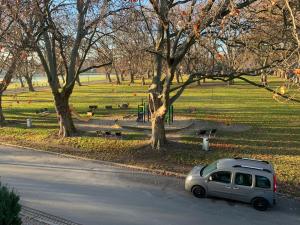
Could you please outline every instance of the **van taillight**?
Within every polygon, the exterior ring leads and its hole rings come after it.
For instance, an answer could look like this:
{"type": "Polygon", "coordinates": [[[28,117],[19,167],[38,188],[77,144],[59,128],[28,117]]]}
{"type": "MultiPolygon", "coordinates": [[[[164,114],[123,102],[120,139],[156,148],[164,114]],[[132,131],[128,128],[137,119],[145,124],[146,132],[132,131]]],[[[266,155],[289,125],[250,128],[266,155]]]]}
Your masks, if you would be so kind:
{"type": "Polygon", "coordinates": [[[273,178],[273,183],[274,187],[273,185],[273,191],[276,192],[277,190],[277,184],[276,175],[274,175],[273,178]]]}

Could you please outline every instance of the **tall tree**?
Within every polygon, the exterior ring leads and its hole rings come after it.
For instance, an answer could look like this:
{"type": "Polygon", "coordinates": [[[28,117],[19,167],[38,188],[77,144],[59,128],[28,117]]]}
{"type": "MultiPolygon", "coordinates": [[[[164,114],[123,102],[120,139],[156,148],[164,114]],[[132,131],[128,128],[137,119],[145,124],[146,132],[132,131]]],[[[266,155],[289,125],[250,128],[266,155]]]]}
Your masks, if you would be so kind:
{"type": "Polygon", "coordinates": [[[96,1],[87,0],[65,1],[42,1],[33,0],[29,1],[17,1],[16,3],[6,2],[5,6],[12,15],[16,15],[17,20],[26,35],[31,41],[30,43],[32,48],[37,54],[39,58],[47,76],[49,85],[51,89],[57,114],[59,121],[59,136],[64,137],[73,136],[76,132],[69,105],[69,100],[74,88],[75,83],[79,75],[84,72],[110,64],[110,62],[103,64],[92,65],[86,68],[82,67],[88,55],[90,54],[92,46],[104,36],[106,35],[107,30],[99,29],[99,25],[103,23],[108,23],[111,16],[117,16],[117,13],[123,10],[125,2],[121,1],[100,0],[96,1]],[[58,63],[59,59],[62,59],[63,65],[65,72],[65,83],[60,88],[58,77],[59,72],[58,63]]]}
{"type": "MultiPolygon", "coordinates": [[[[264,66],[254,66],[248,71],[245,67],[238,67],[224,63],[224,58],[230,56],[233,60],[234,51],[242,52],[241,48],[248,48],[247,53],[253,51],[254,55],[266,45],[256,40],[251,40],[250,36],[252,31],[258,29],[262,34],[265,23],[264,18],[268,17],[269,21],[273,17],[272,13],[273,1],[253,0],[223,0],[219,1],[211,0],[186,0],[188,1],[172,0],[168,1],[162,0],[150,0],[152,8],[145,4],[140,6],[148,12],[145,17],[145,24],[150,19],[155,18],[156,23],[153,27],[148,29],[154,43],[150,50],[153,54],[155,59],[155,73],[149,91],[149,100],[152,122],[152,134],[151,141],[153,149],[158,149],[166,143],[166,137],[164,123],[165,117],[169,107],[179,98],[189,84],[208,78],[229,81],[238,78],[251,83],[243,75],[251,75],[255,76],[267,68],[273,67],[282,61],[284,56],[277,51],[272,51],[273,57],[269,57],[264,66]],[[172,83],[179,65],[180,65],[193,49],[192,47],[196,47],[197,54],[201,55],[209,53],[204,57],[210,62],[203,67],[199,66],[197,71],[192,71],[185,82],[176,86],[172,86],[172,83]],[[227,44],[236,50],[225,48],[227,44]],[[254,44],[249,47],[247,41],[254,44]]],[[[272,44],[267,42],[266,47],[272,44]]],[[[263,36],[266,40],[267,33],[263,36]]]]}
{"type": "Polygon", "coordinates": [[[41,70],[41,66],[39,62],[38,61],[37,56],[35,56],[32,54],[24,54],[24,57],[20,59],[20,62],[16,71],[16,75],[22,79],[23,78],[25,79],[28,87],[28,89],[30,92],[34,92],[35,90],[33,84],[33,78],[35,74],[41,73],[40,68],[41,70]]]}
{"type": "Polygon", "coordinates": [[[14,75],[21,56],[25,53],[23,51],[26,47],[27,40],[21,33],[17,23],[16,24],[15,19],[12,15],[7,14],[2,4],[0,4],[0,75],[4,75],[0,83],[0,126],[4,125],[5,119],[3,112],[2,101],[3,92],[7,89],[14,75]]]}

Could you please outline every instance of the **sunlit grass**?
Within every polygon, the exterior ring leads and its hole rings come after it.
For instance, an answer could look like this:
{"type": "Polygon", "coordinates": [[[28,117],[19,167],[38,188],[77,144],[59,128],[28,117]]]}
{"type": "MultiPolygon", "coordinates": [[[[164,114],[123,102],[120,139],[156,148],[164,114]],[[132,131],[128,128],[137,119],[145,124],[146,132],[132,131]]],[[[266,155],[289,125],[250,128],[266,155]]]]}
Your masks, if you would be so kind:
{"type": "MultiPolygon", "coordinates": [[[[187,136],[180,138],[174,148],[173,143],[164,153],[149,153],[148,149],[140,148],[148,143],[148,138],[143,134],[127,132],[125,140],[111,140],[87,136],[68,138],[60,141],[53,137],[57,130],[57,123],[55,114],[45,118],[37,115],[35,111],[42,108],[47,108],[54,113],[53,99],[49,91],[44,91],[33,93],[24,93],[17,96],[5,96],[3,105],[5,114],[8,120],[12,120],[20,124],[0,129],[1,139],[10,141],[21,142],[28,145],[37,145],[54,150],[100,159],[144,165],[150,167],[185,172],[189,170],[193,165],[207,163],[222,157],[242,156],[269,160],[274,164],[281,187],[284,192],[300,196],[300,172],[299,168],[300,158],[300,104],[283,104],[276,102],[270,92],[239,82],[231,86],[218,82],[213,83],[217,85],[209,85],[212,81],[208,81],[208,85],[190,87],[174,105],[175,109],[175,115],[183,115],[192,117],[202,120],[206,120],[229,124],[242,124],[250,126],[250,130],[243,132],[223,132],[219,131],[211,146],[214,150],[209,153],[203,153],[199,147],[200,139],[194,136],[187,136]],[[25,121],[28,117],[33,118],[35,129],[25,129],[25,121]],[[190,107],[197,108],[194,113],[187,112],[190,107]],[[69,148],[59,147],[60,146],[69,146],[69,148]]],[[[97,118],[105,116],[121,116],[129,114],[136,114],[138,104],[147,100],[147,86],[141,86],[139,81],[134,85],[128,85],[128,81],[122,85],[101,84],[76,87],[72,96],[71,102],[78,112],[85,116],[89,105],[98,105],[97,118]],[[117,104],[129,103],[129,110],[118,109],[117,104]],[[106,110],[105,105],[112,105],[114,110],[106,110]]],[[[281,85],[282,81],[272,77],[269,82],[271,87],[275,88],[281,85]]]]}

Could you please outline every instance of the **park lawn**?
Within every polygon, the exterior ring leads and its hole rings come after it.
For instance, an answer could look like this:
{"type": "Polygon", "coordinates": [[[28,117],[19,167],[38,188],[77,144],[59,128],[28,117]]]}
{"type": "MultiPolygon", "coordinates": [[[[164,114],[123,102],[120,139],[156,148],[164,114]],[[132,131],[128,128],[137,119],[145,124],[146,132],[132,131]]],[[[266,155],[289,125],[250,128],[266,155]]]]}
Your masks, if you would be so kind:
{"type": "MultiPolygon", "coordinates": [[[[300,172],[299,168],[300,158],[300,104],[286,103],[279,103],[272,98],[273,94],[261,89],[239,82],[232,86],[227,86],[222,83],[208,81],[207,85],[199,86],[193,86],[187,89],[178,101],[174,105],[176,115],[188,116],[201,120],[230,124],[240,124],[251,126],[250,130],[242,132],[217,132],[216,138],[212,140],[211,148],[214,150],[208,153],[201,152],[199,144],[200,140],[193,135],[185,135],[178,138],[172,138],[168,146],[162,152],[154,152],[149,149],[148,134],[133,132],[126,132],[124,140],[112,140],[94,137],[86,133],[81,133],[81,137],[75,137],[63,139],[57,139],[56,135],[57,129],[57,123],[54,113],[49,117],[41,117],[35,114],[36,109],[47,108],[54,112],[52,97],[48,91],[21,94],[16,97],[10,96],[4,96],[5,115],[10,122],[6,128],[0,128],[0,140],[12,143],[35,147],[97,159],[140,165],[153,168],[185,173],[194,165],[210,163],[217,158],[239,156],[269,160],[274,164],[280,184],[280,191],[300,197],[300,172]],[[34,129],[25,129],[25,121],[29,116],[34,122],[34,129]],[[194,113],[187,112],[190,107],[196,108],[194,113]]],[[[71,101],[75,109],[84,115],[90,105],[98,105],[99,109],[96,116],[100,118],[114,116],[121,116],[129,114],[135,114],[137,106],[143,100],[147,99],[147,87],[139,85],[122,85],[98,84],[75,88],[71,101]],[[117,104],[129,103],[129,110],[117,109],[117,104]],[[105,105],[113,105],[114,110],[105,110],[105,105]]],[[[281,85],[283,81],[273,77],[270,81],[270,86],[277,87],[281,85]]]]}

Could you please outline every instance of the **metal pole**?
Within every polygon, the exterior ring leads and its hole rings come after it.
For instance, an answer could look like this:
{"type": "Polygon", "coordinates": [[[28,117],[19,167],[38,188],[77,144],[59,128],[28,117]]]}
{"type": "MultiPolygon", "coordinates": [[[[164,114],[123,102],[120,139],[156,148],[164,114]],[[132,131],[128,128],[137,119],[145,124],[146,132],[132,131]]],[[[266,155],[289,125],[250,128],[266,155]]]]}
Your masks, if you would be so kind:
{"type": "Polygon", "coordinates": [[[174,121],[174,106],[172,104],[172,124],[174,121]]]}
{"type": "Polygon", "coordinates": [[[145,123],[146,122],[145,118],[146,116],[146,112],[145,103],[143,103],[143,122],[145,123]]]}

